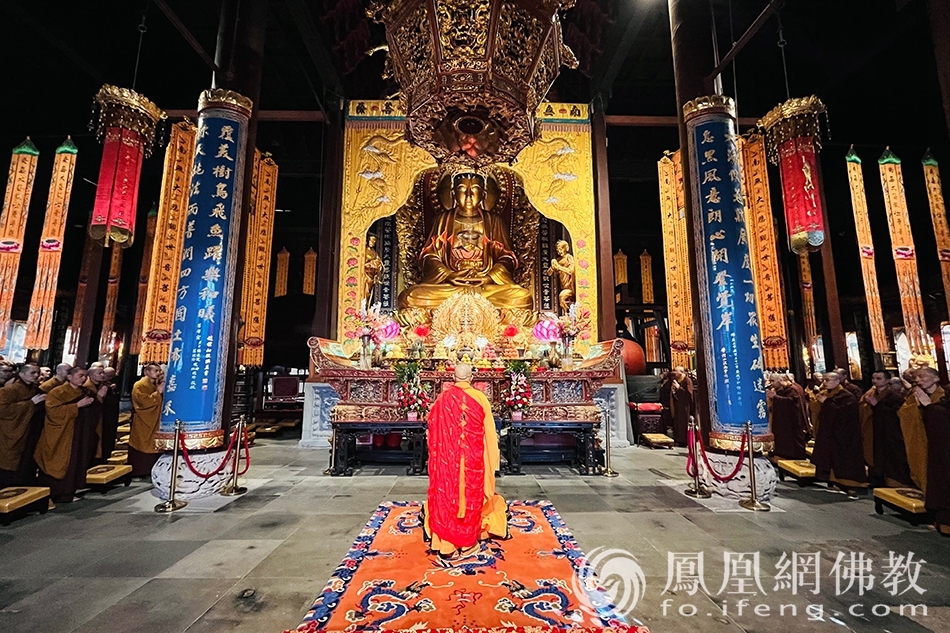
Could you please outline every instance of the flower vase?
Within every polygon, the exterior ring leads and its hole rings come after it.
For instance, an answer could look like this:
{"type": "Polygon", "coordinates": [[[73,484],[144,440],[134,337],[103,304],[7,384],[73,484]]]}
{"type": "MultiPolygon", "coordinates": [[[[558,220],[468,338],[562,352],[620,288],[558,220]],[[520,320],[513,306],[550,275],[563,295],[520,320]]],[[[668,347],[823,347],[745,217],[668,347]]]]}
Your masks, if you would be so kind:
{"type": "Polygon", "coordinates": [[[561,357],[557,350],[557,345],[551,345],[548,352],[547,356],[547,360],[548,366],[552,369],[559,368],[561,365],[561,357]]]}
{"type": "Polygon", "coordinates": [[[418,421],[418,412],[414,411],[411,411],[407,412],[407,420],[411,422],[415,422],[418,421]]]}
{"type": "Polygon", "coordinates": [[[520,410],[515,410],[511,412],[511,420],[514,421],[521,421],[523,418],[523,412],[520,410]]]}
{"type": "Polygon", "coordinates": [[[561,368],[565,370],[569,370],[573,369],[573,337],[565,336],[562,339],[563,353],[561,359],[561,368]]]}
{"type": "Polygon", "coordinates": [[[372,360],[371,339],[371,335],[362,335],[361,340],[362,344],[360,352],[359,363],[359,368],[365,370],[372,369],[372,360]]]}

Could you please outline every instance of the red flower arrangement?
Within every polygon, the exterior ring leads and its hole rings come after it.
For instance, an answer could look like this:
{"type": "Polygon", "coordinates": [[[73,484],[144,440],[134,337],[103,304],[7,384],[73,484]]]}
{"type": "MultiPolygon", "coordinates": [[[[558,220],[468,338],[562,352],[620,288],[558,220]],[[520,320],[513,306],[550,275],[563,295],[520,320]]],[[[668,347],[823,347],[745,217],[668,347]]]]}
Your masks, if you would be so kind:
{"type": "Polygon", "coordinates": [[[519,331],[518,327],[514,325],[510,324],[504,327],[503,333],[505,337],[509,338],[513,338],[518,335],[519,331]]]}
{"type": "Polygon", "coordinates": [[[531,407],[532,399],[532,392],[531,387],[526,375],[526,365],[521,361],[515,361],[509,364],[510,381],[509,385],[502,394],[502,403],[505,408],[511,411],[524,411],[531,407]]]}
{"type": "Polygon", "coordinates": [[[427,325],[421,324],[414,328],[413,332],[416,337],[421,340],[425,340],[431,334],[431,329],[427,325]]]}

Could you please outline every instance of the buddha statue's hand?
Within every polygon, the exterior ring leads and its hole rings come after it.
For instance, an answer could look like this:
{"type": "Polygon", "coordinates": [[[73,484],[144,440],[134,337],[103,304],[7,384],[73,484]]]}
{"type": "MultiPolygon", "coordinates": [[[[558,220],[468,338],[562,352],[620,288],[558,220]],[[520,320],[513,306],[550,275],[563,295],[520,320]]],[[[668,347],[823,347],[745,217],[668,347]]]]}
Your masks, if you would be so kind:
{"type": "Polygon", "coordinates": [[[486,279],[481,276],[477,276],[473,275],[473,271],[464,270],[450,274],[447,280],[450,283],[457,286],[480,286],[486,284],[486,279]]]}

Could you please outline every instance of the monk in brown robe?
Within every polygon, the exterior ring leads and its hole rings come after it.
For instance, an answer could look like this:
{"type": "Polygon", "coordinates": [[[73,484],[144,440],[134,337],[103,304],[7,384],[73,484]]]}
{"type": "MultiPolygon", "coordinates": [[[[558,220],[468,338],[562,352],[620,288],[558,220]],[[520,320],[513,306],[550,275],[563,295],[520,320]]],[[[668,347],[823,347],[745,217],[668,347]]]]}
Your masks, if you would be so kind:
{"type": "Polygon", "coordinates": [[[16,371],[14,365],[8,361],[0,360],[0,388],[12,383],[15,378],[16,371]]]}
{"type": "Polygon", "coordinates": [[[90,365],[87,371],[87,380],[84,387],[88,392],[95,394],[96,400],[85,413],[87,419],[91,421],[91,426],[86,424],[82,430],[81,458],[86,465],[85,470],[96,464],[101,451],[101,439],[103,435],[103,425],[104,407],[108,386],[105,371],[105,365],[99,361],[90,365]]]}
{"type": "Polygon", "coordinates": [[[871,379],[873,387],[863,395],[860,401],[860,411],[865,460],[869,468],[872,484],[899,487],[913,486],[898,412],[905,403],[901,393],[892,388],[890,381],[890,372],[883,370],[873,372],[871,379]]]}
{"type": "Polygon", "coordinates": [[[99,429],[99,443],[96,453],[96,463],[105,464],[115,448],[119,423],[119,413],[120,400],[118,392],[118,387],[115,382],[116,376],[116,370],[110,366],[103,371],[104,383],[107,389],[102,399],[102,408],[101,423],[99,429]]]}
{"type": "Polygon", "coordinates": [[[860,399],[863,394],[862,388],[850,381],[848,371],[839,367],[835,371],[841,378],[841,386],[846,390],[853,394],[856,398],[860,399]]]}
{"type": "Polygon", "coordinates": [[[771,387],[767,392],[771,415],[771,427],[774,438],[774,454],[784,459],[802,460],[807,458],[805,448],[810,435],[808,420],[808,402],[804,389],[799,385],[793,382],[787,374],[775,373],[770,377],[771,387]]]}
{"type": "Polygon", "coordinates": [[[134,384],[131,397],[132,405],[131,431],[129,440],[128,463],[133,468],[132,477],[149,477],[153,466],[162,453],[155,445],[155,437],[159,431],[164,385],[164,373],[159,365],[151,363],[144,367],[144,376],[134,384]]]}
{"type": "Polygon", "coordinates": [[[70,364],[62,363],[56,366],[54,374],[48,379],[40,383],[40,391],[47,394],[53,389],[65,383],[67,378],[67,374],[71,368],[70,364]]]}
{"type": "Polygon", "coordinates": [[[821,404],[818,429],[811,461],[816,467],[816,477],[845,491],[850,498],[856,498],[855,489],[859,487],[866,487],[867,481],[864,459],[858,398],[841,386],[841,375],[836,372],[825,373],[824,386],[825,392],[817,396],[821,404]]]}
{"type": "Polygon", "coordinates": [[[49,487],[51,499],[56,503],[73,501],[77,490],[85,485],[86,465],[82,463],[81,448],[82,427],[89,424],[83,411],[95,402],[96,398],[89,394],[84,387],[87,377],[86,369],[74,366],[67,375],[67,383],[54,389],[47,395],[44,427],[34,456],[40,470],[38,485],[49,487]]]}
{"type": "Polygon", "coordinates": [[[667,375],[666,381],[661,387],[660,396],[663,407],[661,417],[666,427],[673,427],[673,438],[676,445],[681,446],[687,446],[689,418],[694,415],[693,385],[684,367],[677,367],[667,375]]]}
{"type": "Polygon", "coordinates": [[[937,532],[950,537],[950,402],[919,385],[913,393],[921,409],[927,436],[927,489],[925,493],[925,504],[927,511],[933,513],[937,532]]]}
{"type": "Polygon", "coordinates": [[[939,375],[936,369],[925,367],[916,370],[909,376],[915,384],[906,397],[905,402],[898,413],[912,483],[926,495],[930,489],[929,480],[928,435],[923,418],[923,413],[919,400],[919,394],[926,395],[932,403],[943,400],[945,396],[944,390],[939,384],[939,375]]]}
{"type": "Polygon", "coordinates": [[[38,392],[37,384],[39,376],[39,368],[33,364],[25,364],[20,368],[13,383],[0,389],[0,488],[25,484],[22,471],[24,453],[27,446],[31,428],[31,423],[36,406],[45,400],[46,395],[38,392]]]}

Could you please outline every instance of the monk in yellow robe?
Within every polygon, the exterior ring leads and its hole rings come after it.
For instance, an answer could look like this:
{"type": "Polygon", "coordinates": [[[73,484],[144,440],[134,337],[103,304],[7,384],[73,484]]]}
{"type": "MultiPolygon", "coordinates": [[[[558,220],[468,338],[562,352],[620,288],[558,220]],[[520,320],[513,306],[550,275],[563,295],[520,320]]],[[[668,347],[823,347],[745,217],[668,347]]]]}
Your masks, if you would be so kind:
{"type": "Polygon", "coordinates": [[[84,368],[74,366],[67,375],[67,383],[51,390],[46,399],[46,413],[44,425],[34,456],[40,470],[38,485],[50,488],[51,498],[56,503],[73,501],[76,490],[85,484],[86,467],[81,456],[81,434],[83,425],[96,422],[84,419],[83,409],[94,403],[95,399],[84,387],[88,375],[84,368]]]}
{"type": "Polygon", "coordinates": [[[903,436],[907,459],[913,483],[926,495],[928,491],[928,436],[923,417],[923,407],[918,396],[925,396],[929,404],[939,402],[945,398],[945,391],[939,384],[939,373],[934,368],[924,367],[911,372],[914,386],[906,396],[905,403],[898,412],[900,423],[900,430],[903,436]]]}
{"type": "Polygon", "coordinates": [[[0,389],[0,488],[24,484],[21,474],[25,449],[28,443],[35,406],[45,400],[46,395],[38,392],[37,384],[39,376],[39,368],[33,364],[25,364],[20,369],[13,383],[0,389]]]}
{"type": "Polygon", "coordinates": [[[128,463],[133,468],[132,477],[150,477],[151,470],[161,453],[155,446],[155,439],[159,430],[164,386],[164,374],[159,364],[149,363],[144,368],[144,376],[134,384],[131,397],[132,405],[131,431],[129,440],[128,463]]]}
{"type": "Polygon", "coordinates": [[[471,386],[472,366],[460,363],[455,370],[455,383],[438,396],[428,416],[429,485],[426,503],[423,510],[425,538],[433,552],[445,557],[469,555],[479,550],[479,542],[494,537],[507,538],[507,503],[495,490],[495,474],[500,462],[497,434],[490,404],[486,396],[471,386]]]}
{"type": "Polygon", "coordinates": [[[62,363],[56,366],[54,374],[46,380],[40,383],[39,388],[44,394],[48,394],[53,389],[61,385],[66,383],[68,371],[72,368],[68,363],[62,363]]]}

